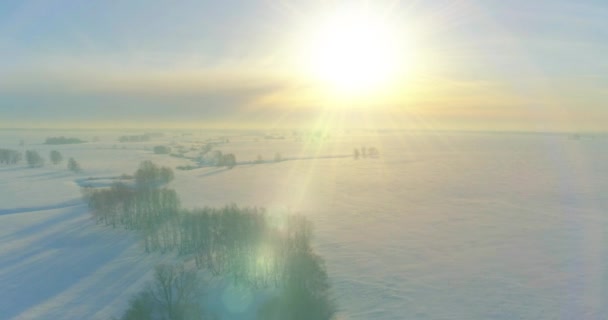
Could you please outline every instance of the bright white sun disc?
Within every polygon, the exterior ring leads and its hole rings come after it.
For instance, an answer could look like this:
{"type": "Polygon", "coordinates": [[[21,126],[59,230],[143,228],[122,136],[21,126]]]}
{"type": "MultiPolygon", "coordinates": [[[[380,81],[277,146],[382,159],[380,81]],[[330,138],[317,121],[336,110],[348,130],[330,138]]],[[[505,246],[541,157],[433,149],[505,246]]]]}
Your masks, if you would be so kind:
{"type": "Polygon", "coordinates": [[[312,38],[310,61],[310,68],[316,78],[337,89],[350,91],[361,90],[368,90],[390,82],[391,78],[399,67],[399,55],[400,47],[396,33],[391,26],[380,18],[370,14],[350,13],[330,18],[327,22],[318,28],[312,38]]]}

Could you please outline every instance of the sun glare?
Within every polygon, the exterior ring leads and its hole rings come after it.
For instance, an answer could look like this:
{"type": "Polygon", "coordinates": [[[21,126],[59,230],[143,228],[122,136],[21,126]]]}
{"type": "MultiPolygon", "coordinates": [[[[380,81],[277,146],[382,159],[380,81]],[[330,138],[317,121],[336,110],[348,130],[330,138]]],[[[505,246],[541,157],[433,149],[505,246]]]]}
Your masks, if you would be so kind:
{"type": "Polygon", "coordinates": [[[380,15],[376,15],[367,11],[360,10],[356,11],[344,12],[327,17],[320,25],[316,26],[310,41],[309,68],[316,79],[336,90],[351,93],[378,89],[390,83],[403,65],[403,44],[397,28],[389,23],[380,15]]]}

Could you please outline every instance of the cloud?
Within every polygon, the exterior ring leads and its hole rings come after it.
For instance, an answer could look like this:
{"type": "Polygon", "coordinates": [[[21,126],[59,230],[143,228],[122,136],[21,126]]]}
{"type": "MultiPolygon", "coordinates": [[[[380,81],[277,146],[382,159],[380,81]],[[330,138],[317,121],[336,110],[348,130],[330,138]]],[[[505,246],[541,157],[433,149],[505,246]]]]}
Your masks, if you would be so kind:
{"type": "Polygon", "coordinates": [[[121,72],[97,70],[93,71],[65,72],[26,72],[16,73],[0,81],[0,113],[5,121],[107,121],[118,119],[128,122],[141,122],[210,120],[225,119],[239,113],[241,109],[249,105],[260,97],[281,89],[284,84],[280,78],[246,73],[211,71],[173,70],[158,70],[154,71],[126,70],[121,72]]]}
{"type": "Polygon", "coordinates": [[[200,123],[223,125],[230,123],[262,127],[276,123],[291,124],[311,123],[328,110],[337,108],[370,117],[374,114],[390,123],[407,117],[411,114],[443,123],[446,127],[533,128],[540,123],[554,128],[577,127],[600,128],[608,119],[603,103],[608,97],[605,92],[606,76],[590,74],[562,77],[526,72],[519,78],[433,72],[413,74],[382,91],[367,95],[338,96],[314,81],[273,68],[264,68],[251,63],[229,61],[206,67],[185,62],[172,65],[151,66],[146,63],[139,64],[108,62],[102,58],[94,58],[54,61],[49,57],[48,63],[40,63],[26,68],[16,69],[0,78],[0,124],[4,126],[47,126],[58,122],[81,126],[91,123],[116,124],[135,126],[188,123],[194,125],[200,123]]]}

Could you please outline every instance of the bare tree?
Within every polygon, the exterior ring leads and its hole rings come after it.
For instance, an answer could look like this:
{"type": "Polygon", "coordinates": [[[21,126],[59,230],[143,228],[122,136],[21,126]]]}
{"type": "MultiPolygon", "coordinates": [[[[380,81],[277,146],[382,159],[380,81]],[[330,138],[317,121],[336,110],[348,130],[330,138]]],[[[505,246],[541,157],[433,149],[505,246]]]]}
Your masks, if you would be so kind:
{"type": "Polygon", "coordinates": [[[153,316],[155,312],[154,308],[154,304],[151,297],[149,292],[145,291],[138,294],[129,301],[129,307],[120,319],[121,320],[150,320],[155,318],[153,316]]]}
{"type": "Polygon", "coordinates": [[[149,290],[151,296],[154,302],[159,305],[165,318],[174,320],[201,318],[201,306],[197,299],[199,295],[199,290],[197,282],[197,275],[195,271],[186,270],[183,265],[160,264],[155,268],[155,278],[153,284],[149,290]]]}
{"type": "Polygon", "coordinates": [[[171,147],[161,145],[153,147],[153,150],[155,154],[169,154],[171,151],[171,147]]]}

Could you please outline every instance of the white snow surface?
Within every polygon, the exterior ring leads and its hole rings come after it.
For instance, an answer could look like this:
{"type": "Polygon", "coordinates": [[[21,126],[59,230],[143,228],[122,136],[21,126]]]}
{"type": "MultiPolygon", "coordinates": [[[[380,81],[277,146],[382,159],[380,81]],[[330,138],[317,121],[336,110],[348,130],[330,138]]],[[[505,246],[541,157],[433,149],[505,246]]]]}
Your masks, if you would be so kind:
{"type": "MultiPolygon", "coordinates": [[[[297,140],[288,133],[285,140],[270,140],[252,134],[196,132],[192,135],[171,134],[143,143],[119,143],[115,139],[126,132],[63,131],[0,131],[0,148],[38,150],[47,160],[49,150],[58,149],[66,159],[57,167],[48,162],[43,169],[0,165],[0,319],[108,319],[120,316],[129,300],[150,278],[154,265],[171,257],[144,253],[134,233],[95,224],[80,197],[78,180],[89,177],[110,177],[133,172],[142,159],[173,167],[195,163],[189,160],[151,153],[152,146],[174,142],[189,146],[218,135],[229,135],[231,142],[214,148],[235,154],[239,164],[232,170],[210,167],[186,171],[175,170],[176,178],[169,186],[177,191],[184,207],[222,206],[229,203],[264,207],[274,214],[298,213],[308,216],[315,226],[314,247],[324,259],[342,319],[608,319],[608,177],[608,136],[596,135],[571,140],[566,134],[518,134],[434,132],[407,132],[389,133],[357,132],[331,135],[327,140],[297,140]],[[45,137],[61,135],[83,139],[100,136],[100,142],[53,146],[41,145],[45,137]],[[353,148],[376,147],[380,152],[380,158],[352,159],[353,148]],[[68,157],[75,157],[85,172],[73,174],[64,167],[68,157]],[[250,163],[260,155],[268,162],[260,164],[250,163]],[[271,162],[277,151],[286,161],[271,162]],[[18,145],[20,138],[26,141],[24,148],[18,145]]],[[[248,315],[233,315],[245,319],[248,315]]]]}

